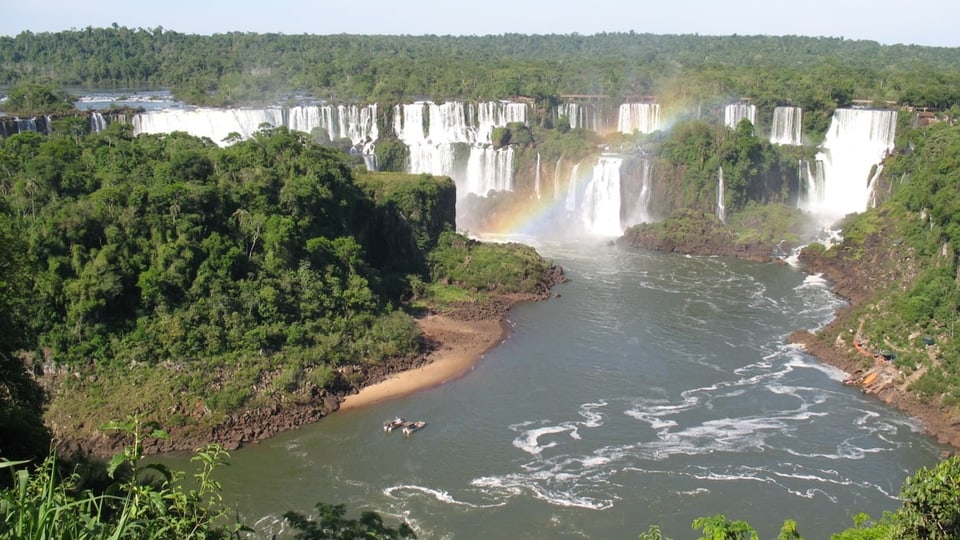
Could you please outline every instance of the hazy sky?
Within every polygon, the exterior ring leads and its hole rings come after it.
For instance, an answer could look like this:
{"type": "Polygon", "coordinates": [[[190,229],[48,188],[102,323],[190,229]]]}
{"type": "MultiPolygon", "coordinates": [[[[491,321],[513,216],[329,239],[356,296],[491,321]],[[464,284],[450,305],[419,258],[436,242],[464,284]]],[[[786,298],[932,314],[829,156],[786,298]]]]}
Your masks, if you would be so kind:
{"type": "Polygon", "coordinates": [[[635,31],[639,33],[720,35],[743,34],[826,36],[873,40],[887,44],[898,43],[960,47],[960,3],[956,0],[792,0],[656,0],[485,0],[468,2],[452,0],[362,0],[358,1],[300,0],[123,0],[3,0],[0,10],[0,35],[15,35],[23,31],[44,32],[109,26],[114,23],[131,28],[163,28],[185,33],[212,34],[232,31],[325,34],[398,34],[477,35],[510,33],[557,34],[635,31]]]}

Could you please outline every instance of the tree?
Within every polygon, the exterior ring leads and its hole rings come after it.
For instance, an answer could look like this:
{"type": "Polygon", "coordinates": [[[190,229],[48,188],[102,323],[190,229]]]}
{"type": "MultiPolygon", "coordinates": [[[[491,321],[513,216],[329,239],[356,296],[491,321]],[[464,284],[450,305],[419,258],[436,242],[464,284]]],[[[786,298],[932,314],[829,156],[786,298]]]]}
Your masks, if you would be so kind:
{"type": "Polygon", "coordinates": [[[27,269],[24,263],[24,248],[13,225],[12,218],[6,210],[6,206],[0,199],[0,249],[5,255],[0,258],[0,456],[12,460],[30,459],[47,454],[50,440],[49,430],[43,425],[42,414],[45,397],[41,388],[29,374],[22,360],[14,355],[18,349],[27,345],[24,321],[17,315],[23,312],[24,299],[20,296],[27,288],[27,269]]]}
{"type": "Polygon", "coordinates": [[[377,513],[370,511],[363,511],[359,520],[345,518],[347,508],[342,504],[333,505],[320,502],[315,507],[319,516],[319,522],[292,511],[286,512],[283,517],[297,532],[294,538],[298,540],[360,540],[371,539],[390,540],[415,539],[416,535],[410,526],[403,522],[395,529],[385,525],[381,517],[377,513]]]}
{"type": "Polygon", "coordinates": [[[903,505],[898,514],[898,520],[903,528],[903,538],[917,539],[943,540],[960,538],[960,456],[954,456],[941,462],[935,467],[930,469],[923,467],[913,476],[907,479],[901,491],[903,505]]]}
{"type": "Polygon", "coordinates": [[[6,107],[9,111],[17,113],[45,113],[69,111],[73,109],[72,99],[64,92],[60,91],[49,85],[36,83],[23,83],[12,88],[9,93],[6,107]]]}
{"type": "Polygon", "coordinates": [[[739,520],[731,521],[720,513],[711,517],[703,517],[695,519],[692,526],[696,530],[700,530],[703,535],[699,540],[759,540],[758,533],[748,523],[739,520]]]}

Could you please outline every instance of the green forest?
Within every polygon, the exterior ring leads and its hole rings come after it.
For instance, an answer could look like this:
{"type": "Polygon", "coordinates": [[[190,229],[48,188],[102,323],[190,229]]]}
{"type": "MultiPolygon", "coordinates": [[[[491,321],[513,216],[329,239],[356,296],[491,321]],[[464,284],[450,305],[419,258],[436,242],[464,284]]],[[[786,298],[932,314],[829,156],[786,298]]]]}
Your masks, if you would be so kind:
{"type": "MultiPolygon", "coordinates": [[[[184,472],[159,470],[160,483],[141,484],[146,452],[175,437],[201,436],[232,415],[277,403],[317,406],[362,384],[363,370],[424,352],[415,316],[461,303],[491,304],[497,294],[544,294],[552,266],[528,246],[482,244],[457,233],[455,184],[448,178],[400,173],[404,150],[387,138],[377,151],[388,172],[370,172],[337,148],[319,145],[306,134],[266,126],[252,138],[226,147],[183,134],[133,136],[130,126],[115,122],[104,132],[89,134],[85,116],[73,110],[69,89],[167,87],[187,103],[218,106],[290,102],[302,94],[344,103],[381,103],[381,108],[415,99],[531,99],[535,109],[532,124],[498,131],[497,140],[521,148],[517,166],[528,169],[534,147],[548,160],[582,158],[604,144],[653,154],[669,187],[658,193],[660,207],[677,210],[658,234],[688,234],[696,212],[710,207],[716,168],[726,171],[729,207],[737,213],[722,233],[745,243],[769,243],[797,231],[796,214],[782,208],[797,187],[785,179],[811,150],[774,148],[743,124],[731,131],[685,117],[667,134],[601,137],[554,121],[549,113],[568,94],[590,94],[612,103],[650,94],[667,108],[708,107],[747,96],[762,111],[786,104],[804,107],[804,131],[822,138],[834,109],[858,103],[935,111],[938,122],[926,127],[901,118],[896,151],[884,164],[882,199],[876,208],[845,220],[843,244],[805,248],[806,260],[864,269],[872,292],[817,338],[830,344],[850,327],[895,353],[894,362],[920,400],[956,416],[960,407],[960,350],[953,332],[960,313],[960,125],[960,51],[949,49],[794,36],[657,36],[649,34],[452,36],[294,36],[234,33],[204,36],[117,27],[0,37],[0,81],[10,114],[55,114],[52,135],[25,132],[0,140],[0,407],[0,538],[237,537],[245,527],[230,518],[211,473],[229,457],[221,446],[200,447],[196,488],[183,487],[184,472]],[[51,432],[89,438],[105,430],[127,442],[103,470],[49,456],[51,432]],[[52,374],[56,384],[43,390],[35,382],[36,373],[52,374]]],[[[882,516],[859,515],[836,539],[960,538],[960,458],[918,472],[903,485],[901,509],[882,516]]],[[[304,538],[331,538],[334,531],[383,538],[413,537],[405,523],[394,529],[371,512],[350,520],[343,505],[319,504],[320,523],[292,513],[285,517],[304,538]]],[[[704,538],[757,538],[750,525],[717,515],[693,522],[704,538]]],[[[494,197],[469,201],[488,214],[511,202],[494,197]]],[[[779,537],[799,539],[803,524],[786,521],[779,537]]],[[[641,539],[663,538],[655,526],[636,524],[641,539]]]]}

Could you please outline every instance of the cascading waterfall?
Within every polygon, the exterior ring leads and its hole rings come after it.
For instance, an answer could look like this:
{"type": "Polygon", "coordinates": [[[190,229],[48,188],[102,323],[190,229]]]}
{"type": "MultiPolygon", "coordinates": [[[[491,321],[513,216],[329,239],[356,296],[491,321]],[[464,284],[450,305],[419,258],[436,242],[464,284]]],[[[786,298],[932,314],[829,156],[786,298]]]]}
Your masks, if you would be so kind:
{"type": "Polygon", "coordinates": [[[633,206],[627,210],[628,214],[626,221],[623,225],[627,227],[641,223],[648,223],[653,221],[651,204],[652,194],[652,162],[644,158],[640,158],[638,172],[639,176],[637,183],[639,186],[633,206]]]}
{"type": "Polygon", "coordinates": [[[724,193],[725,189],[724,184],[723,171],[722,167],[718,167],[717,184],[717,201],[716,216],[722,223],[726,223],[725,218],[725,208],[724,193]]]}
{"type": "Polygon", "coordinates": [[[230,134],[237,133],[243,139],[251,138],[264,124],[274,127],[284,127],[309,134],[319,128],[325,130],[331,140],[350,139],[356,153],[372,154],[374,144],[379,136],[376,122],[377,104],[363,106],[304,105],[289,108],[239,109],[169,109],[149,111],[135,115],[132,120],[134,134],[147,133],[169,133],[175,131],[184,131],[195,136],[208,138],[222,146],[228,144],[230,134]]]}
{"type": "Polygon", "coordinates": [[[562,158],[558,158],[554,171],[554,200],[559,200],[561,197],[561,184],[560,180],[561,176],[561,170],[562,158]]]}
{"type": "Polygon", "coordinates": [[[570,128],[575,129],[579,128],[590,129],[587,117],[587,108],[579,103],[564,103],[557,106],[556,117],[567,117],[570,128]]]}
{"type": "Polygon", "coordinates": [[[802,110],[800,107],[780,106],[774,109],[771,129],[770,140],[771,144],[801,146],[802,144],[802,110]]]}
{"type": "Polygon", "coordinates": [[[574,129],[580,128],[592,131],[601,134],[608,133],[611,129],[612,115],[608,114],[605,108],[599,104],[570,102],[558,105],[556,111],[556,118],[558,121],[560,117],[567,117],[571,128],[574,129]]]}
{"type": "Polygon", "coordinates": [[[538,200],[541,198],[541,157],[538,151],[536,159],[536,165],[534,187],[535,195],[538,200]]]}
{"type": "Polygon", "coordinates": [[[567,193],[565,203],[565,210],[571,215],[576,215],[578,208],[578,200],[579,172],[580,164],[579,162],[572,168],[569,184],[568,182],[567,193]]]}
{"type": "Polygon", "coordinates": [[[638,132],[644,134],[651,133],[661,128],[661,109],[659,104],[653,103],[625,103],[620,106],[618,116],[618,131],[625,134],[631,134],[638,132]]]}
{"type": "Polygon", "coordinates": [[[486,144],[491,143],[493,130],[497,127],[504,127],[511,123],[518,123],[527,124],[527,107],[524,103],[502,102],[484,102],[477,105],[477,136],[475,142],[486,144]]]}
{"type": "Polygon", "coordinates": [[[836,109],[821,149],[817,156],[818,164],[822,169],[822,188],[813,193],[808,192],[804,198],[804,209],[820,216],[826,221],[833,221],[849,213],[864,211],[871,200],[875,182],[870,173],[874,166],[878,167],[885,155],[893,149],[897,117],[896,110],[836,109]]]}
{"type": "Polygon", "coordinates": [[[266,124],[275,127],[283,125],[283,110],[279,108],[261,109],[201,109],[170,109],[140,113],[134,116],[132,122],[134,134],[138,135],[142,133],[162,134],[183,131],[195,136],[208,138],[218,145],[225,146],[228,142],[228,137],[233,133],[239,134],[241,138],[248,138],[258,131],[261,125],[266,124]]]}
{"type": "Polygon", "coordinates": [[[287,110],[284,125],[292,130],[311,133],[316,129],[324,129],[331,140],[349,139],[355,148],[361,149],[377,140],[379,135],[376,122],[377,108],[376,103],[362,107],[355,105],[348,106],[344,105],[335,106],[331,105],[305,105],[292,107],[287,110]]]}
{"type": "Polygon", "coordinates": [[[756,126],[756,106],[752,104],[740,103],[735,104],[728,104],[724,110],[724,126],[734,130],[740,122],[745,119],[749,121],[752,125],[756,126]]]}
{"type": "Polygon", "coordinates": [[[469,193],[485,196],[490,191],[513,190],[514,149],[509,146],[497,149],[492,147],[492,134],[494,129],[514,122],[527,123],[526,107],[523,103],[493,102],[480,103],[475,110],[472,104],[453,102],[438,104],[426,101],[394,106],[394,130],[398,138],[409,148],[408,172],[451,176],[456,183],[461,197],[469,193]]]}
{"type": "Polygon", "coordinates": [[[798,200],[798,208],[803,209],[812,208],[822,204],[824,200],[823,178],[823,160],[814,160],[812,168],[810,160],[800,160],[798,175],[800,182],[800,196],[798,200]]]}
{"type": "Polygon", "coordinates": [[[584,191],[581,212],[581,217],[585,230],[594,234],[606,236],[620,236],[623,232],[620,219],[621,205],[621,192],[620,171],[623,161],[622,157],[601,155],[593,169],[593,174],[584,191]]]}
{"type": "Polygon", "coordinates": [[[465,176],[465,184],[467,193],[473,193],[483,196],[487,195],[490,191],[513,191],[513,165],[514,149],[510,146],[496,150],[492,146],[482,145],[472,146],[468,158],[465,176]]]}
{"type": "Polygon", "coordinates": [[[90,111],[90,133],[97,133],[102,131],[106,129],[107,125],[106,119],[104,117],[100,112],[94,111],[90,111]]]}

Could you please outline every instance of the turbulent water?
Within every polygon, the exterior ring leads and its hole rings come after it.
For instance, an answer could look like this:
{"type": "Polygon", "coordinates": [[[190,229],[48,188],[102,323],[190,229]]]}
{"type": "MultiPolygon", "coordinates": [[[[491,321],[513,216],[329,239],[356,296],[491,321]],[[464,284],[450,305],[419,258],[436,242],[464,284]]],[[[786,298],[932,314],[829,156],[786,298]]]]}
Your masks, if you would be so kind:
{"type": "Polygon", "coordinates": [[[844,376],[784,342],[789,331],[822,326],[840,304],[822,280],[785,265],[760,265],[723,259],[627,252],[606,245],[538,245],[539,250],[563,265],[572,281],[557,288],[562,297],[517,307],[510,315],[511,335],[462,379],[391,403],[336,414],[312,426],[233,453],[232,465],[221,475],[227,499],[264,538],[285,531],[280,517],[285,510],[309,512],[317,501],[346,503],[352,512],[375,509],[391,522],[400,516],[415,526],[420,538],[634,538],[654,523],[676,540],[697,537],[690,525],[694,518],[719,513],[754,524],[764,538],[773,538],[785,518],[796,519],[806,538],[824,538],[851,525],[854,513],[864,511],[874,516],[898,506],[896,496],[904,479],[919,467],[935,463],[942,448],[920,432],[917,423],[840,382],[844,376]],[[426,428],[409,437],[381,431],[380,422],[397,415],[429,422],[426,428]]]}

